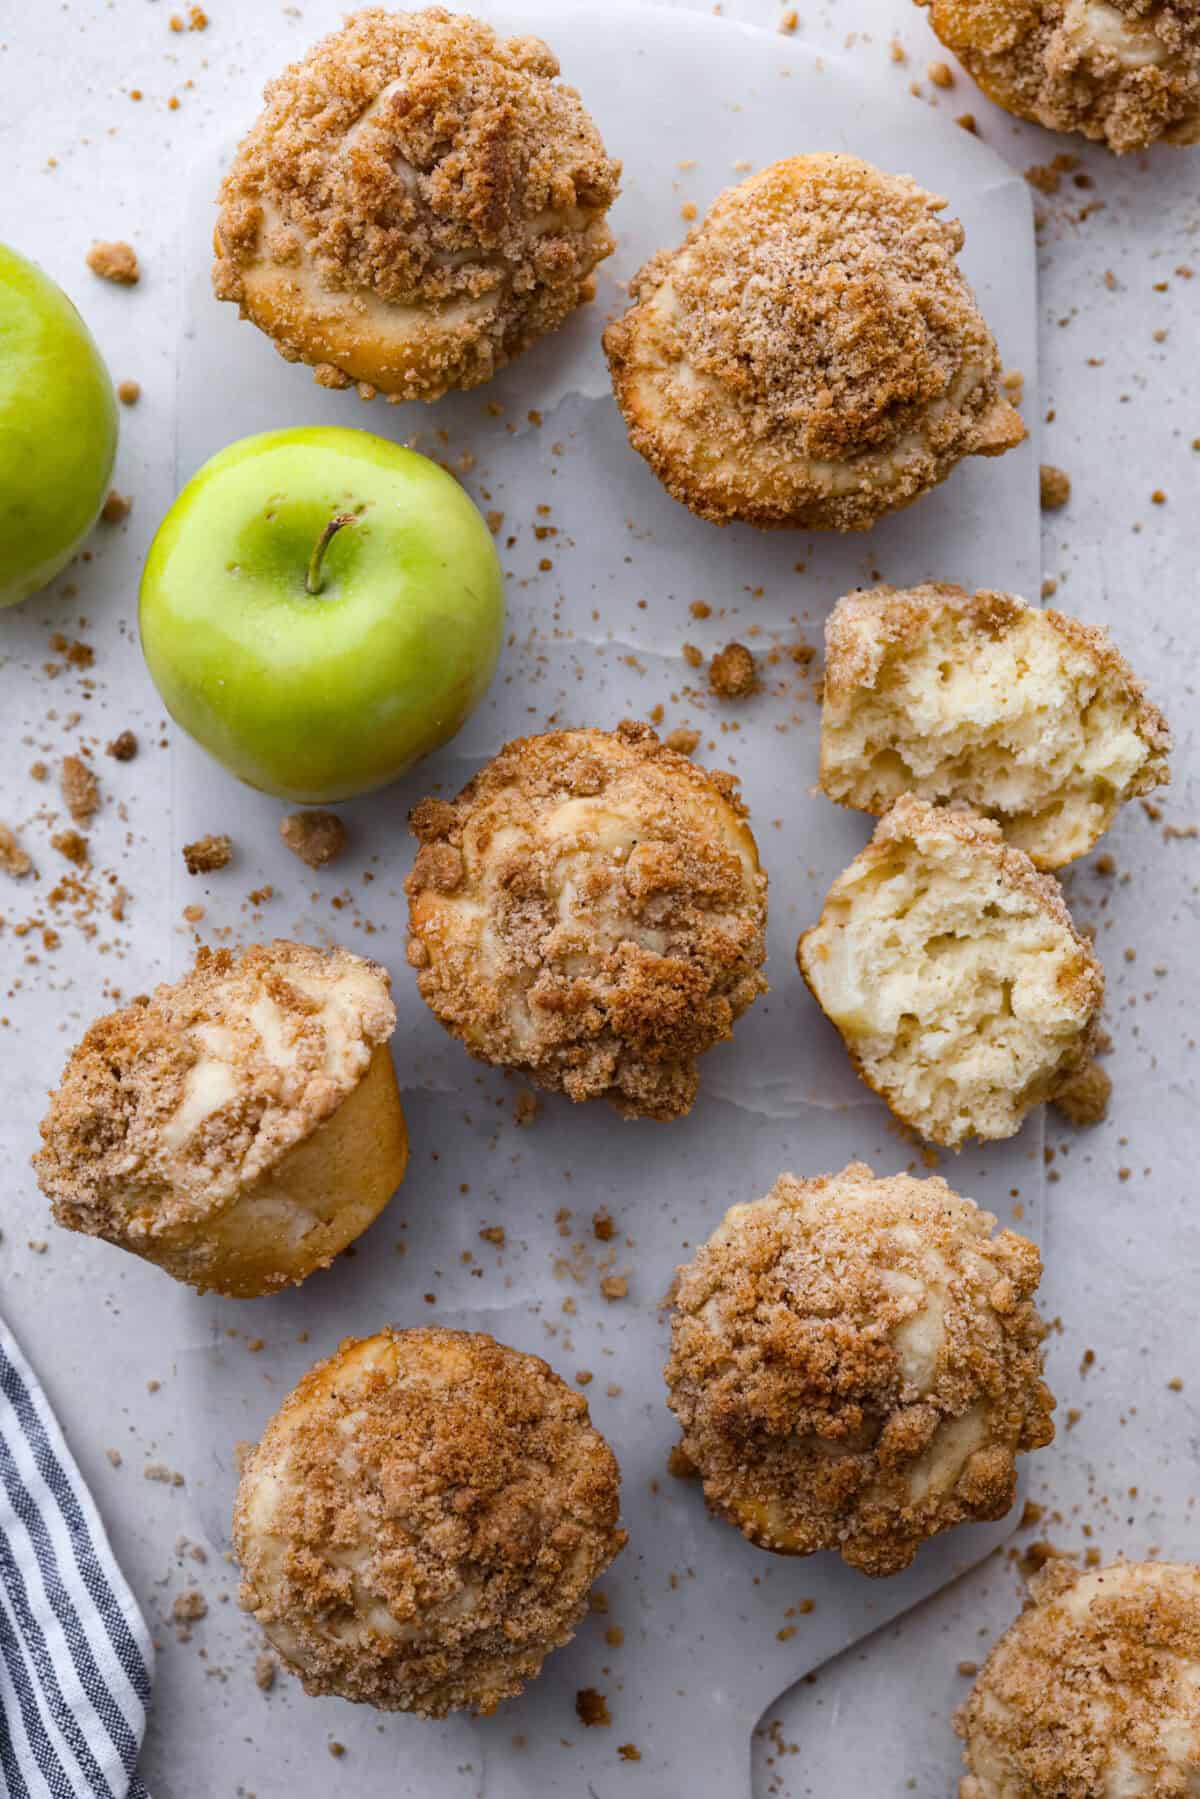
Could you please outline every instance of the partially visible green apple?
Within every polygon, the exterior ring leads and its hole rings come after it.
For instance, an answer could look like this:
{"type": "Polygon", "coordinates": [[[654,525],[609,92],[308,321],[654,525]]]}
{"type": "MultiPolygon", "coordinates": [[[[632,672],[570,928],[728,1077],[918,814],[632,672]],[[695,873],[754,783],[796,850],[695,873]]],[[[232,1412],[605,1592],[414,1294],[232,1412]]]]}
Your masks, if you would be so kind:
{"type": "Polygon", "coordinates": [[[111,379],[90,332],[72,302],[38,267],[6,246],[0,244],[0,607],[16,604],[43,588],[71,559],[94,524],[108,491],[117,442],[117,407],[111,379]]]}
{"type": "Polygon", "coordinates": [[[504,616],[502,577],[492,538],[476,507],[457,482],[427,457],[358,429],[310,427],[262,433],[235,442],[208,461],[186,486],[158,529],[143,571],[140,598],[141,641],[150,671],[172,717],[223,765],[251,786],[292,801],[324,803],[381,787],[456,733],[487,689],[499,654],[504,616]]]}

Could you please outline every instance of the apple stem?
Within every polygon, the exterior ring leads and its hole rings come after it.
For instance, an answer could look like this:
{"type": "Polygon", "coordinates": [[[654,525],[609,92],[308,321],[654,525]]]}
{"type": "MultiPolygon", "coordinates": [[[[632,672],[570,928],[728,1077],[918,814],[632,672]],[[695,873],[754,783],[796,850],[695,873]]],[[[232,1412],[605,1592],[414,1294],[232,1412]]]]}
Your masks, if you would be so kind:
{"type": "Polygon", "coordinates": [[[322,592],[324,583],[322,569],[323,560],[329,544],[340,529],[356,522],[355,514],[344,513],[333,516],[324,527],[312,550],[306,576],[306,590],[309,595],[316,596],[322,592]]]}

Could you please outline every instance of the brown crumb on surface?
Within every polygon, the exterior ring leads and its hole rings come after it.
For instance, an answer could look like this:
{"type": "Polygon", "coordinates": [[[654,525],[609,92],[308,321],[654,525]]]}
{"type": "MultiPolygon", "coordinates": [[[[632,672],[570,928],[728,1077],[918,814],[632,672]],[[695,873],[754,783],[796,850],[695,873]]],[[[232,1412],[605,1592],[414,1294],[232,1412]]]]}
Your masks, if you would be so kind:
{"type": "Polygon", "coordinates": [[[954,74],[949,65],[943,61],[935,61],[928,65],[927,74],[930,81],[937,87],[943,89],[948,89],[954,86],[954,74]]]}
{"type": "Polygon", "coordinates": [[[795,32],[799,24],[798,11],[794,8],[790,8],[782,14],[779,22],[778,29],[781,34],[789,35],[795,32]]]}
{"type": "Polygon", "coordinates": [[[204,1618],[208,1611],[208,1605],[204,1596],[198,1589],[190,1588],[176,1595],[172,1608],[172,1618],[177,1624],[193,1622],[204,1618]]]}
{"type": "Polygon", "coordinates": [[[273,1656],[266,1652],[260,1652],[256,1657],[254,1667],[255,1683],[261,1691],[268,1692],[274,1687],[277,1673],[277,1664],[273,1656]]]}
{"type": "Polygon", "coordinates": [[[575,1708],[578,1716],[585,1727],[608,1726],[612,1723],[605,1695],[594,1688],[583,1688],[576,1693],[575,1708]]]}
{"type": "Polygon", "coordinates": [[[978,126],[974,115],[968,111],[956,117],[954,122],[961,128],[973,134],[978,136],[978,126]]]}
{"type": "Polygon", "coordinates": [[[604,1209],[599,1209],[593,1214],[592,1223],[594,1236],[598,1241],[609,1242],[615,1234],[615,1225],[609,1213],[604,1209]]]}
{"type": "Polygon", "coordinates": [[[480,1239],[488,1242],[502,1249],[506,1243],[506,1236],[505,1227],[498,1225],[482,1227],[479,1232],[480,1239]]]}
{"type": "Polygon", "coordinates": [[[979,1672],[979,1663],[973,1660],[962,1660],[957,1665],[957,1672],[961,1677],[972,1678],[979,1672]]]}
{"type": "Polygon", "coordinates": [[[641,1762],[641,1753],[634,1743],[627,1743],[618,1746],[618,1755],[623,1760],[631,1762],[641,1762]]]}
{"type": "Polygon", "coordinates": [[[703,655],[698,646],[686,641],[681,647],[681,653],[684,660],[691,668],[699,668],[703,662],[703,655]]]}
{"type": "Polygon", "coordinates": [[[116,389],[118,399],[123,405],[131,407],[137,404],[141,396],[141,385],[135,380],[127,379],[119,382],[116,389]]]}
{"type": "Polygon", "coordinates": [[[21,847],[13,830],[6,825],[0,823],[0,870],[17,879],[25,877],[32,871],[33,865],[30,857],[21,847]]]}
{"type": "Polygon", "coordinates": [[[183,847],[182,853],[188,873],[194,875],[218,871],[228,865],[232,857],[232,839],[226,834],[206,834],[206,835],[183,847]]]}
{"type": "Polygon", "coordinates": [[[756,691],[759,684],[755,660],[749,649],[735,640],[726,645],[712,660],[709,670],[709,686],[720,699],[737,699],[746,697],[756,691]]]}
{"type": "Polygon", "coordinates": [[[698,1472],[696,1465],[681,1443],[677,1443],[670,1449],[667,1460],[667,1469],[672,1476],[679,1479],[694,1479],[698,1472]]]}
{"type": "Polygon", "coordinates": [[[78,867],[85,866],[89,860],[89,852],[86,838],[76,829],[65,829],[51,836],[51,847],[61,854],[68,862],[78,867]]]}
{"type": "Polygon", "coordinates": [[[120,762],[130,762],[138,753],[138,739],[132,730],[127,729],[122,731],[106,745],[106,754],[120,762]]]}
{"type": "Polygon", "coordinates": [[[600,1289],[604,1297],[611,1302],[624,1299],[628,1293],[628,1281],[625,1276],[609,1275],[600,1280],[600,1289]]]}
{"type": "Polygon", "coordinates": [[[522,1089],[516,1095],[513,1106],[513,1122],[520,1127],[529,1127],[539,1114],[541,1109],[541,1103],[537,1095],[528,1089],[522,1089]]]}
{"type": "Polygon", "coordinates": [[[1053,1099],[1054,1106],[1074,1125],[1084,1127],[1098,1124],[1106,1118],[1113,1085],[1111,1077],[1092,1059],[1073,1075],[1059,1090],[1053,1099]]]}
{"type": "Polygon", "coordinates": [[[86,824],[96,812],[100,804],[98,783],[94,773],[79,756],[69,755],[63,759],[60,771],[60,787],[63,799],[72,817],[77,824],[86,824]]]}
{"type": "Polygon", "coordinates": [[[90,270],[99,277],[116,285],[133,286],[140,280],[140,271],[136,252],[130,244],[122,240],[108,242],[95,242],[87,254],[86,261],[90,270]]]}
{"type": "Polygon", "coordinates": [[[101,510],[101,518],[105,524],[114,525],[122,523],[129,515],[132,509],[133,502],[131,497],[120,494],[116,489],[109,492],[101,510]]]}
{"type": "Polygon", "coordinates": [[[105,1452],[107,1459],[114,1468],[119,1468],[122,1464],[122,1457],[119,1450],[113,1447],[108,1447],[105,1452]]]}
{"type": "Polygon", "coordinates": [[[1043,510],[1056,510],[1066,505],[1071,495],[1071,482],[1066,472],[1057,466],[1043,463],[1040,468],[1040,503],[1043,510]]]}
{"type": "Polygon", "coordinates": [[[690,727],[677,727],[666,735],[665,741],[666,747],[680,754],[688,756],[693,754],[700,742],[700,732],[690,727]]]}
{"type": "Polygon", "coordinates": [[[327,865],[341,856],[346,844],[346,830],[337,814],[324,810],[297,811],[281,820],[279,828],[280,836],[285,846],[310,868],[316,869],[327,865]]]}
{"type": "Polygon", "coordinates": [[[339,1741],[335,1740],[331,1740],[328,1745],[329,1754],[336,1759],[342,1758],[346,1754],[345,1746],[339,1741]]]}

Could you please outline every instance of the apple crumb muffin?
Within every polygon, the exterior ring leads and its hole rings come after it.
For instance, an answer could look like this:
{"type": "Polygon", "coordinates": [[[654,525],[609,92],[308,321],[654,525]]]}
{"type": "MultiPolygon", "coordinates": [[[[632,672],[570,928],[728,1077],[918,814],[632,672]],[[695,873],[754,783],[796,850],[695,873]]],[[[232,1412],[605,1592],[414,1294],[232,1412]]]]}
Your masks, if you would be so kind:
{"type": "Polygon", "coordinates": [[[366,1339],[348,1339],[304,1377],[272,1419],[244,1466],[234,1514],[234,1546],[244,1576],[239,1599],[309,1691],[435,1718],[462,1707],[488,1714],[537,1675],[548,1653],[570,1640],[585,1612],[592,1584],[621,1550],[618,1465],[604,1438],[590,1425],[587,1404],[539,1358],[502,1346],[485,1333],[389,1327],[366,1339]]]}
{"type": "Polygon", "coordinates": [[[367,1229],[400,1184],[407,1160],[407,1137],[388,1044],[396,1020],[385,969],[343,949],[323,950],[279,939],[241,952],[201,949],[189,974],[94,1022],[72,1055],[44,1120],[34,1166],[58,1223],[132,1251],[200,1289],[248,1298],[303,1279],[367,1229]]]}
{"type": "Polygon", "coordinates": [[[1120,153],[1144,149],[1159,139],[1184,146],[1200,141],[1200,14],[1193,0],[916,0],[929,8],[932,27],[944,44],[956,53],[987,96],[1009,111],[1052,130],[1079,133],[1120,153]]]}
{"type": "Polygon", "coordinates": [[[559,63],[546,45],[533,36],[505,39],[481,21],[434,6],[415,12],[362,9],[267,86],[265,111],[243,141],[220,189],[213,290],[267,333],[285,359],[313,364],[318,383],[401,399],[435,400],[449,389],[477,386],[594,295],[593,270],[615,245],[604,216],[617,194],[620,165],[609,157],[575,90],[558,82],[559,63]]]}
{"type": "Polygon", "coordinates": [[[615,390],[633,444],[675,498],[714,523],[738,520],[761,526],[862,530],[929,491],[968,454],[998,455],[1023,441],[1026,429],[1002,390],[998,349],[955,258],[965,239],[961,223],[936,217],[946,203],[912,181],[843,154],[812,154],[777,162],[722,194],[680,247],[653,256],[631,283],[631,307],[603,336],[615,390]]]}
{"type": "Polygon", "coordinates": [[[413,811],[411,824],[421,846],[407,884],[410,913],[409,963],[418,971],[419,991],[438,1018],[480,1059],[514,1069],[579,1101],[602,1095],[627,1115],[669,1120],[689,1111],[697,1092],[697,1057],[730,1035],[735,1021],[765,989],[766,876],[731,777],[701,768],[662,744],[649,726],[624,722],[612,733],[596,729],[558,731],[512,742],[450,802],[428,799],[413,811]]]}
{"type": "Polygon", "coordinates": [[[880,1177],[856,1162],[838,1174],[809,1180],[782,1174],[766,1199],[734,1207],[677,1278],[666,1380],[685,1455],[701,1473],[708,1504],[763,1548],[794,1555],[830,1549],[868,1575],[889,1575],[908,1567],[922,1541],[963,1521],[998,1518],[1013,1504],[1017,1455],[1051,1441],[1053,1400],[1042,1379],[1044,1325],[1033,1302],[1042,1269],[1036,1247],[957,1194],[940,1178],[880,1177]]]}
{"type": "Polygon", "coordinates": [[[955,1723],[969,1772],[960,1782],[959,1799],[1145,1799],[1179,1799],[1200,1789],[1200,1568],[1187,1564],[1122,1562],[1083,1571],[1055,1557],[1033,1579],[1025,1609],[995,1645],[955,1723]]]}

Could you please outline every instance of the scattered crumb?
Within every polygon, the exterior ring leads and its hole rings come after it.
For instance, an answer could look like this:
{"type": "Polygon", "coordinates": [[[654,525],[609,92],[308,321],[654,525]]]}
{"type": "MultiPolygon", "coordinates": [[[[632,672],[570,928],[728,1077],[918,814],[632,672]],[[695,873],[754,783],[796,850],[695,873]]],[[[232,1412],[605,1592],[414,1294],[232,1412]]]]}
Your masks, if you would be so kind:
{"type": "Polygon", "coordinates": [[[779,21],[778,29],[781,34],[789,35],[795,32],[799,22],[797,9],[791,8],[784,12],[779,21]]]}
{"type": "Polygon", "coordinates": [[[182,1475],[169,1469],[165,1464],[155,1462],[146,1464],[143,1469],[143,1477],[147,1480],[178,1487],[184,1484],[182,1475]]]}
{"type": "Polygon", "coordinates": [[[954,86],[954,74],[949,65],[943,61],[930,62],[927,68],[927,74],[930,81],[937,87],[943,89],[948,89],[954,86]]]}
{"type": "Polygon", "coordinates": [[[172,1608],[172,1618],[177,1623],[191,1623],[207,1616],[208,1606],[206,1599],[198,1589],[190,1588],[176,1595],[172,1608]]]}
{"type": "Polygon", "coordinates": [[[126,242],[119,240],[112,242],[95,242],[87,254],[86,261],[90,270],[102,279],[118,285],[133,286],[140,280],[140,271],[136,254],[132,246],[126,242]]]}
{"type": "Polygon", "coordinates": [[[105,1452],[110,1464],[115,1468],[119,1468],[122,1464],[122,1457],[120,1451],[113,1447],[108,1447],[105,1452]]]}
{"type": "Polygon", "coordinates": [[[973,134],[978,135],[978,126],[974,115],[969,112],[965,112],[956,117],[954,122],[961,128],[973,134]]]}
{"type": "Polygon", "coordinates": [[[709,686],[720,699],[733,699],[744,698],[756,691],[759,683],[754,657],[746,646],[738,642],[729,642],[712,660],[709,671],[709,686]]]}
{"type": "Polygon", "coordinates": [[[612,1720],[608,1709],[605,1695],[593,1688],[583,1688],[576,1693],[575,1708],[578,1716],[585,1727],[609,1726],[612,1720]]]}
{"type": "Polygon", "coordinates": [[[481,1228],[479,1232],[480,1239],[488,1242],[499,1248],[504,1248],[506,1241],[506,1233],[503,1226],[494,1225],[481,1228]]]}
{"type": "Polygon", "coordinates": [[[529,1089],[522,1089],[517,1094],[514,1101],[512,1117],[515,1124],[520,1127],[529,1127],[539,1114],[541,1109],[541,1103],[537,1095],[529,1089]]]}
{"type": "Polygon", "coordinates": [[[627,1743],[618,1746],[618,1754],[621,1759],[630,1762],[641,1762],[641,1753],[633,1743],[627,1743]]]}
{"type": "Polygon", "coordinates": [[[76,829],[65,829],[51,836],[51,847],[61,854],[74,866],[83,867],[89,863],[89,852],[86,838],[76,829]]]}
{"type": "Polygon", "coordinates": [[[346,1752],[345,1747],[340,1741],[335,1740],[331,1740],[328,1745],[329,1754],[335,1759],[339,1759],[344,1756],[346,1752]]]}
{"type": "Polygon", "coordinates": [[[1069,476],[1061,468],[1047,464],[1042,464],[1040,470],[1040,503],[1043,510],[1057,510],[1064,506],[1070,498],[1071,486],[1069,476]]]}
{"type": "Polygon", "coordinates": [[[1053,1104],[1072,1124],[1082,1127],[1096,1125],[1105,1119],[1112,1090],[1112,1078],[1092,1059],[1065,1083],[1054,1097],[1053,1104]]]}
{"type": "Polygon", "coordinates": [[[346,846],[346,830],[337,814],[323,810],[294,812],[281,820],[279,828],[280,836],[285,846],[309,867],[315,869],[325,866],[338,858],[346,846]]]}
{"type": "Polygon", "coordinates": [[[628,1292],[628,1281],[626,1276],[610,1275],[600,1279],[600,1289],[604,1297],[610,1302],[624,1299],[628,1292]]]}
{"type": "Polygon", "coordinates": [[[188,873],[192,875],[217,871],[227,866],[232,858],[232,843],[228,834],[208,834],[194,842],[183,846],[182,853],[188,873]]]}
{"type": "Polygon", "coordinates": [[[99,788],[95,774],[80,757],[71,755],[64,758],[60,771],[60,787],[63,799],[72,817],[77,824],[86,824],[99,807],[99,788]]]}
{"type": "Polygon", "coordinates": [[[116,390],[119,401],[124,405],[131,407],[137,404],[141,395],[141,386],[136,380],[125,379],[118,383],[116,390]]]}
{"type": "Polygon", "coordinates": [[[21,847],[15,834],[8,825],[0,824],[0,870],[18,879],[25,877],[32,871],[33,865],[29,856],[21,847]]]}
{"type": "Polygon", "coordinates": [[[1169,1390],[1177,1393],[1183,1391],[1183,1380],[1179,1377],[1173,1377],[1167,1384],[1169,1390]]]}
{"type": "Polygon", "coordinates": [[[254,1667],[254,1676],[257,1687],[264,1692],[268,1692],[274,1687],[277,1671],[277,1664],[273,1656],[265,1652],[260,1652],[256,1657],[254,1667]]]}
{"type": "Polygon", "coordinates": [[[109,493],[102,507],[100,517],[105,524],[114,525],[122,523],[130,514],[133,504],[132,498],[121,494],[114,489],[109,493]]]}
{"type": "Polygon", "coordinates": [[[681,647],[681,653],[684,660],[691,668],[699,668],[703,662],[703,654],[697,646],[686,641],[681,647]]]}
{"type": "Polygon", "coordinates": [[[971,1678],[978,1674],[979,1664],[971,1659],[958,1662],[956,1671],[961,1677],[971,1678]]]}
{"type": "Polygon", "coordinates": [[[615,1234],[615,1226],[613,1220],[606,1210],[601,1209],[594,1212],[592,1220],[593,1232],[596,1239],[603,1242],[609,1242],[615,1234]]]}
{"type": "Polygon", "coordinates": [[[120,762],[130,762],[138,753],[138,741],[133,731],[126,729],[106,744],[106,754],[120,762]]]}
{"type": "Polygon", "coordinates": [[[687,727],[678,727],[670,732],[665,739],[667,747],[681,754],[690,756],[695,750],[700,740],[700,731],[687,727]]]}

